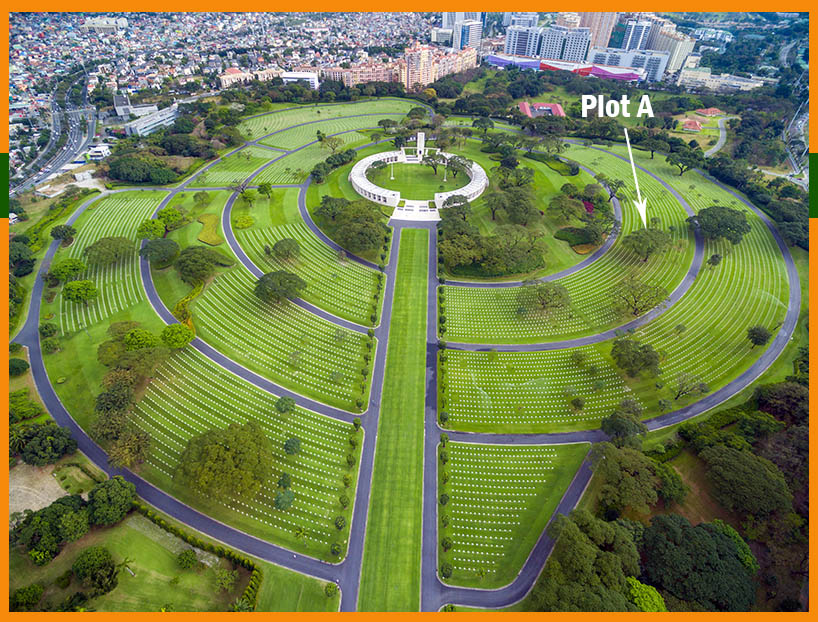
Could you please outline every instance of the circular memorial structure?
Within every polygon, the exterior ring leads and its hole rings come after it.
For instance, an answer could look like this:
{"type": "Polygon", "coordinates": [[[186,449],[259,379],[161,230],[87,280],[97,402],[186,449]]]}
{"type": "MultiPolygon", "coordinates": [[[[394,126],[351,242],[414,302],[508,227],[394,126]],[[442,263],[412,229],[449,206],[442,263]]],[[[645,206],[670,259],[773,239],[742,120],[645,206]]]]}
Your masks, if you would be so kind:
{"type": "Polygon", "coordinates": [[[400,164],[422,164],[424,156],[433,154],[442,158],[441,167],[456,155],[433,148],[425,148],[425,133],[418,133],[415,148],[404,147],[398,150],[378,153],[363,158],[355,164],[349,174],[349,180],[357,193],[371,201],[394,207],[393,218],[434,220],[438,219],[438,210],[444,207],[446,200],[453,196],[464,196],[467,200],[472,201],[481,195],[488,185],[488,179],[485,171],[479,164],[472,162],[465,172],[469,179],[468,183],[456,189],[435,193],[426,200],[404,199],[399,191],[384,188],[372,182],[367,176],[367,172],[376,162],[382,162],[387,165],[400,164]]]}

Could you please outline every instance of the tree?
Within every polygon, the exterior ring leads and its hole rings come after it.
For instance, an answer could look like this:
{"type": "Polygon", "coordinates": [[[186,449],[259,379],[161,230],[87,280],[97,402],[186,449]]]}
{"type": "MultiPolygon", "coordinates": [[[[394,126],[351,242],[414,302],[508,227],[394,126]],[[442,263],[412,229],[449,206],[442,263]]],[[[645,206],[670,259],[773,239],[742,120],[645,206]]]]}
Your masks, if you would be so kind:
{"type": "Polygon", "coordinates": [[[202,496],[223,501],[236,497],[247,500],[254,498],[269,479],[273,462],[272,446],[262,428],[253,420],[242,425],[230,424],[226,429],[213,429],[191,438],[181,456],[174,478],[202,496]]]}
{"type": "Polygon", "coordinates": [[[77,442],[71,438],[69,429],[60,427],[53,423],[31,424],[25,427],[24,435],[22,442],[21,457],[25,463],[35,466],[43,466],[57,462],[61,457],[67,454],[73,454],[77,448],[77,442]]]}
{"type": "Polygon", "coordinates": [[[611,356],[618,367],[626,372],[628,376],[635,377],[646,371],[652,375],[658,375],[659,355],[650,344],[640,342],[630,338],[620,338],[614,341],[611,352],[611,356]]]}
{"type": "Polygon", "coordinates": [[[727,509],[735,511],[743,515],[762,517],[775,513],[786,513],[792,510],[792,495],[781,472],[775,464],[746,450],[739,450],[723,445],[715,445],[702,451],[699,455],[708,465],[707,474],[717,498],[727,509]]]}
{"type": "Polygon", "coordinates": [[[654,152],[657,151],[665,152],[666,153],[670,151],[670,145],[666,142],[662,140],[656,139],[648,139],[641,142],[639,146],[650,151],[651,155],[651,159],[654,159],[654,152]]]}
{"type": "Polygon", "coordinates": [[[609,293],[611,297],[614,310],[623,315],[630,314],[636,317],[655,307],[668,297],[668,293],[663,287],[651,285],[640,280],[634,276],[629,276],[609,289],[609,293]]]}
{"type": "Polygon", "coordinates": [[[108,452],[110,465],[116,468],[130,468],[136,464],[140,464],[146,461],[149,455],[151,440],[149,433],[141,429],[134,426],[127,426],[113,442],[108,452]]]}
{"type": "Polygon", "coordinates": [[[441,218],[459,218],[466,222],[471,212],[471,206],[466,197],[458,194],[448,197],[444,202],[443,207],[445,211],[441,213],[441,218]]]}
{"type": "Polygon", "coordinates": [[[166,264],[175,258],[179,252],[179,246],[177,242],[169,238],[159,238],[150,240],[141,248],[139,252],[140,256],[158,264],[166,264]]]}
{"type": "Polygon", "coordinates": [[[700,150],[685,149],[684,150],[673,152],[666,156],[666,161],[670,164],[679,168],[681,177],[687,170],[704,165],[704,160],[700,150]]]}
{"type": "Polygon", "coordinates": [[[593,445],[591,454],[592,468],[602,482],[599,498],[606,508],[620,511],[625,508],[630,508],[639,513],[648,513],[651,507],[657,503],[660,481],[655,472],[655,462],[636,449],[629,447],[618,448],[610,443],[604,442],[593,445]]]}
{"type": "Polygon", "coordinates": [[[114,589],[118,583],[118,569],[110,552],[105,547],[97,546],[84,549],[74,562],[72,568],[74,575],[82,581],[83,585],[91,589],[93,595],[104,594],[114,589]]]}
{"type": "Polygon", "coordinates": [[[277,486],[284,490],[289,489],[291,485],[291,478],[290,474],[286,472],[282,472],[278,479],[277,486]]]}
{"type": "Polygon", "coordinates": [[[686,372],[682,372],[677,375],[674,388],[674,400],[678,400],[683,397],[690,395],[700,395],[709,392],[709,388],[700,376],[686,372]]]}
{"type": "Polygon", "coordinates": [[[210,201],[210,194],[205,191],[197,191],[194,195],[194,202],[197,207],[203,207],[207,205],[210,201]]]}
{"type": "Polygon", "coordinates": [[[179,567],[185,570],[193,568],[196,564],[198,560],[195,551],[191,548],[187,548],[178,553],[176,560],[179,567]]]}
{"type": "Polygon", "coordinates": [[[473,163],[472,161],[462,156],[455,155],[444,161],[444,162],[447,169],[452,175],[455,180],[458,174],[462,173],[467,176],[472,169],[473,163]]]}
{"type": "Polygon", "coordinates": [[[767,344],[772,335],[771,331],[762,325],[755,325],[748,328],[747,333],[748,338],[752,344],[752,348],[767,344]]]}
{"type": "Polygon", "coordinates": [[[445,158],[438,153],[431,154],[427,152],[423,157],[422,164],[431,167],[435,176],[436,174],[437,176],[438,166],[445,165],[445,158]]]}
{"type": "Polygon", "coordinates": [[[345,144],[341,136],[327,136],[320,142],[321,148],[330,151],[331,154],[335,154],[339,148],[345,144]]]}
{"type": "Polygon", "coordinates": [[[544,282],[533,280],[523,281],[523,286],[518,290],[517,301],[520,308],[530,313],[534,313],[549,317],[562,313],[570,309],[571,305],[570,296],[567,289],[563,285],[553,282],[544,282]]]}
{"type": "Polygon", "coordinates": [[[133,501],[135,497],[135,485],[126,481],[120,476],[116,476],[96,485],[89,493],[89,516],[91,524],[104,526],[116,524],[131,510],[133,501]]]}
{"type": "Polygon", "coordinates": [[[156,348],[160,343],[160,337],[145,329],[139,328],[135,328],[127,332],[122,340],[127,350],[131,351],[146,348],[156,348]]]}
{"type": "Polygon", "coordinates": [[[245,188],[240,193],[241,197],[245,202],[248,206],[252,208],[253,203],[258,199],[258,192],[253,189],[245,188]]]}
{"type": "Polygon", "coordinates": [[[45,588],[42,584],[36,583],[14,590],[10,596],[10,611],[15,612],[19,612],[33,610],[42,597],[45,588]]]}
{"type": "Polygon", "coordinates": [[[193,330],[184,324],[176,323],[165,326],[161,334],[161,340],[168,348],[175,349],[179,349],[183,348],[191,342],[195,336],[193,330]]]}
{"type": "Polygon", "coordinates": [[[60,282],[67,282],[79,275],[86,270],[86,264],[81,260],[77,258],[73,258],[69,257],[53,263],[49,269],[48,274],[60,282]]]}
{"type": "Polygon", "coordinates": [[[85,306],[88,306],[88,302],[98,297],[99,293],[92,280],[79,280],[66,283],[62,292],[65,299],[77,303],[81,303],[85,306]]]}
{"type": "Polygon", "coordinates": [[[382,216],[377,205],[365,200],[351,202],[336,218],[337,227],[335,236],[337,242],[347,249],[355,253],[363,252],[378,248],[382,245],[387,230],[382,221],[382,216]]]}
{"type": "Polygon", "coordinates": [[[580,218],[585,212],[584,206],[582,202],[567,195],[561,194],[552,198],[547,209],[549,216],[558,221],[567,222],[571,220],[580,218]]]}
{"type": "Polygon", "coordinates": [[[652,228],[641,228],[635,230],[624,237],[622,242],[624,247],[640,257],[645,263],[651,255],[661,252],[671,244],[671,238],[669,234],[661,230],[652,228]]]}
{"type": "Polygon", "coordinates": [[[280,270],[274,272],[268,273],[259,278],[255,286],[254,291],[255,295],[265,302],[272,303],[278,303],[284,300],[298,297],[306,286],[306,282],[297,275],[287,271],[280,270]]]}
{"type": "Polygon", "coordinates": [[[533,195],[529,188],[513,186],[507,189],[505,193],[506,197],[505,210],[511,223],[527,226],[531,220],[539,217],[540,213],[534,206],[533,195]]]}
{"type": "Polygon", "coordinates": [[[28,362],[23,359],[17,358],[9,358],[9,366],[10,376],[14,377],[19,376],[26,372],[29,368],[28,362]]]}
{"type": "Polygon", "coordinates": [[[763,385],[756,388],[753,397],[759,410],[769,413],[781,420],[798,424],[805,424],[809,417],[809,391],[806,386],[792,382],[782,382],[774,384],[763,385]]]}
{"type": "Polygon", "coordinates": [[[325,220],[335,221],[336,217],[340,215],[349,204],[350,206],[350,201],[344,198],[338,198],[327,195],[321,196],[321,202],[315,212],[316,216],[325,220]]]}
{"type": "Polygon", "coordinates": [[[618,447],[627,446],[637,448],[641,445],[641,440],[637,437],[644,436],[647,432],[647,428],[645,424],[640,421],[637,415],[624,409],[618,408],[609,415],[601,420],[601,428],[603,432],[611,438],[612,443],[618,447]]]}
{"type": "Polygon", "coordinates": [[[238,579],[238,570],[230,570],[223,568],[218,568],[215,572],[215,577],[217,588],[226,592],[229,592],[233,590],[238,579]]]}
{"type": "Polygon", "coordinates": [[[184,218],[183,214],[175,207],[165,207],[157,212],[157,219],[164,227],[167,232],[176,225],[182,222],[184,218]]]}
{"type": "Polygon", "coordinates": [[[634,577],[627,577],[626,580],[629,586],[628,599],[635,605],[639,611],[648,612],[667,612],[665,601],[659,592],[652,586],[644,584],[634,577]]]}
{"type": "Polygon", "coordinates": [[[644,575],[651,584],[681,600],[694,603],[697,608],[710,611],[748,611],[755,601],[755,587],[751,575],[743,565],[735,541],[712,525],[705,523],[693,526],[682,516],[672,514],[654,516],[649,527],[644,530],[640,548],[644,575]]]}
{"type": "Polygon", "coordinates": [[[117,262],[131,255],[134,250],[134,244],[132,240],[124,237],[105,237],[98,240],[84,249],[83,254],[88,265],[103,267],[117,262]]]}
{"type": "Polygon", "coordinates": [[[297,437],[290,437],[284,442],[283,447],[286,454],[290,455],[294,455],[299,453],[301,448],[301,440],[297,437]]]}
{"type": "Polygon", "coordinates": [[[505,208],[506,202],[506,196],[504,192],[493,189],[495,190],[490,190],[483,195],[484,203],[489,209],[491,213],[492,221],[496,220],[496,212],[505,208]]]}
{"type": "Polygon", "coordinates": [[[225,261],[225,257],[216,251],[200,246],[188,246],[182,250],[174,265],[183,281],[192,285],[206,280],[214,274],[218,264],[224,265],[225,261]]]}
{"type": "Polygon", "coordinates": [[[296,404],[294,399],[290,397],[286,396],[282,396],[276,401],[275,406],[276,410],[281,414],[287,414],[294,411],[296,404]]]}
{"type": "Polygon", "coordinates": [[[298,256],[300,252],[300,247],[297,241],[291,238],[284,238],[277,241],[273,246],[273,253],[280,259],[287,260],[298,256]]]}
{"type": "Polygon", "coordinates": [[[488,130],[494,128],[494,122],[490,118],[486,117],[478,117],[473,121],[472,126],[477,129],[482,130],[484,136],[486,136],[488,130]]]}
{"type": "Polygon", "coordinates": [[[138,239],[157,239],[163,237],[166,231],[164,223],[157,219],[145,219],[138,227],[136,234],[138,239]]]}
{"type": "Polygon", "coordinates": [[[295,498],[294,492],[288,489],[286,489],[276,493],[274,500],[274,507],[281,511],[285,511],[290,508],[295,498]]]}
{"type": "Polygon", "coordinates": [[[690,216],[687,220],[692,228],[698,228],[706,239],[715,241],[725,238],[734,245],[739,244],[745,234],[749,233],[751,229],[744,212],[724,206],[717,205],[702,209],[694,216],[690,216]]]}
{"type": "Polygon", "coordinates": [[[269,182],[261,182],[258,186],[258,190],[259,194],[264,195],[269,200],[273,192],[272,188],[272,184],[269,182]]]}
{"type": "Polygon", "coordinates": [[[710,267],[709,269],[711,270],[715,267],[721,262],[722,256],[717,253],[713,253],[709,258],[707,262],[710,267]]]}
{"type": "Polygon", "coordinates": [[[67,245],[71,243],[77,231],[73,226],[62,224],[63,225],[58,225],[52,228],[50,234],[53,239],[62,241],[63,245],[67,245]]]}

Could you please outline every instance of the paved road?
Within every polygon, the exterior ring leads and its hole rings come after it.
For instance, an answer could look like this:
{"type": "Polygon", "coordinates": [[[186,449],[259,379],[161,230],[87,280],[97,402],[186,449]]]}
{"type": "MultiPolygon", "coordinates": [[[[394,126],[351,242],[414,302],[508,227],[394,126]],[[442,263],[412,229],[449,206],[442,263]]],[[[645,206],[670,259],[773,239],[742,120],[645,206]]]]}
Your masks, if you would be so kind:
{"type": "Polygon", "coordinates": [[[726,122],[727,121],[736,117],[723,117],[718,120],[719,138],[714,146],[704,152],[705,157],[711,157],[720,150],[726,142],[727,135],[726,122]]]}
{"type": "MultiPolygon", "coordinates": [[[[116,471],[137,485],[138,492],[147,502],[183,522],[231,546],[276,564],[329,581],[337,580],[342,590],[341,610],[356,610],[380,404],[395,284],[397,256],[403,223],[393,221],[394,231],[389,261],[385,269],[387,278],[381,324],[374,330],[379,343],[375,358],[370,399],[367,410],[361,417],[365,433],[347,557],[342,563],[334,565],[288,551],[218,522],[190,508],[129,471],[116,471]]],[[[430,243],[425,432],[424,514],[422,588],[422,610],[436,610],[448,602],[479,607],[503,607],[518,601],[528,593],[554,546],[544,531],[518,576],[509,586],[496,590],[453,588],[442,584],[437,576],[436,447],[441,429],[437,426],[436,393],[437,306],[436,243],[430,243]]],[[[748,385],[772,363],[788,343],[796,326],[800,305],[800,288],[797,271],[787,247],[768,218],[738,194],[726,189],[756,212],[770,229],[784,257],[790,282],[790,292],[787,316],[767,350],[747,371],[725,387],[688,407],[647,421],[648,429],[656,429],[682,421],[717,405],[748,385]]],[[[38,322],[44,281],[37,277],[26,322],[14,340],[29,347],[33,378],[46,406],[57,422],[71,429],[81,450],[110,474],[106,455],[75,422],[59,400],[47,376],[39,346],[38,322]]],[[[292,393],[237,364],[198,339],[192,344],[202,353],[244,379],[276,395],[292,395],[300,405],[324,414],[348,421],[355,416],[292,393]]],[[[598,429],[584,432],[541,435],[473,434],[447,431],[451,440],[498,443],[537,443],[595,442],[605,437],[598,429]]],[[[576,505],[590,478],[590,469],[586,461],[581,467],[557,508],[557,513],[567,513],[576,505]]],[[[140,267],[146,294],[160,317],[171,324],[175,320],[156,294],[147,264],[143,262],[140,267]]],[[[299,209],[307,225],[332,248],[338,250],[338,245],[328,239],[312,221],[306,207],[308,181],[300,185],[299,209]]],[[[176,194],[186,189],[191,180],[215,164],[216,160],[179,186],[168,188],[162,207],[176,194]]],[[[103,196],[134,189],[119,189],[90,199],[81,205],[68,222],[73,223],[86,207],[103,196]]],[[[38,276],[46,271],[58,247],[56,240],[49,248],[39,270],[38,276]]],[[[700,244],[697,238],[697,253],[685,278],[692,278],[701,266],[700,244]]],[[[437,240],[434,223],[416,223],[430,230],[430,242],[437,240]]],[[[673,292],[680,297],[687,288],[683,283],[673,292]]],[[[370,262],[350,255],[351,260],[373,267],[370,262]]],[[[687,210],[683,198],[666,185],[687,210]]]]}

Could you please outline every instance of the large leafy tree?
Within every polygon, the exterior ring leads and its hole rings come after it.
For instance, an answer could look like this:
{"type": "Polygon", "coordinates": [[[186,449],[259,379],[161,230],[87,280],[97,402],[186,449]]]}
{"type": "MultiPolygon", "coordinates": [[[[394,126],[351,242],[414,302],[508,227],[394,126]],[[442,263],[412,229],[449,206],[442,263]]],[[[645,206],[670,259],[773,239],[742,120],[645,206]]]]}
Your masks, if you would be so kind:
{"type": "Polygon", "coordinates": [[[63,296],[70,301],[80,303],[87,306],[89,301],[93,300],[98,297],[99,293],[93,281],[89,280],[79,280],[66,283],[63,289],[63,296]]]}
{"type": "Polygon", "coordinates": [[[266,302],[274,303],[278,303],[287,299],[296,298],[306,287],[306,282],[297,275],[288,271],[280,270],[265,274],[259,278],[255,286],[254,291],[257,297],[266,302]]]}
{"type": "Polygon", "coordinates": [[[179,252],[179,246],[177,242],[169,238],[159,238],[157,239],[149,240],[139,251],[140,256],[148,259],[153,262],[161,264],[166,263],[174,259],[179,252]]]}
{"type": "Polygon", "coordinates": [[[627,376],[634,377],[639,376],[643,371],[653,375],[658,375],[659,355],[650,344],[640,342],[630,338],[621,338],[614,341],[611,351],[611,355],[618,367],[626,372],[627,376]]]}
{"type": "Polygon", "coordinates": [[[216,251],[200,246],[190,246],[183,249],[175,263],[175,266],[181,277],[186,283],[193,284],[203,281],[211,277],[215,272],[216,266],[225,264],[226,258],[216,251]]]}
{"type": "Polygon", "coordinates": [[[622,242],[624,247],[640,257],[645,263],[651,255],[661,252],[671,245],[671,238],[669,234],[659,229],[649,228],[640,228],[630,233],[623,238],[622,242]]]}
{"type": "Polygon", "coordinates": [[[551,282],[543,282],[535,280],[526,280],[518,291],[517,300],[520,309],[528,313],[533,313],[549,317],[570,310],[571,303],[569,294],[567,289],[559,283],[551,282]]]}
{"type": "Polygon", "coordinates": [[[66,282],[79,275],[86,270],[86,264],[81,259],[68,257],[53,263],[49,269],[48,274],[61,282],[66,282]]]}
{"type": "Polygon", "coordinates": [[[703,165],[704,161],[701,151],[692,149],[684,149],[679,151],[673,152],[666,156],[666,161],[670,164],[677,167],[680,171],[680,176],[690,169],[703,165]]]}
{"type": "Polygon", "coordinates": [[[660,515],[653,518],[650,526],[645,529],[640,546],[643,573],[649,583],[681,600],[710,611],[748,611],[755,601],[755,586],[752,580],[752,574],[742,562],[736,542],[719,528],[705,523],[693,526],[684,517],[676,515],[660,515]]]}
{"type": "Polygon", "coordinates": [[[615,284],[608,290],[614,310],[623,315],[629,314],[636,317],[657,306],[669,296],[667,290],[661,286],[648,283],[635,276],[629,276],[615,284]]]}
{"type": "Polygon", "coordinates": [[[701,210],[695,215],[687,219],[691,227],[698,228],[706,239],[716,241],[724,238],[736,245],[740,243],[744,235],[750,232],[751,228],[743,211],[724,206],[715,205],[701,210]]]}
{"type": "Polygon", "coordinates": [[[243,425],[231,424],[226,428],[207,431],[190,439],[181,457],[174,478],[204,497],[222,501],[232,498],[253,499],[271,477],[273,461],[272,446],[264,431],[257,423],[251,421],[243,425]]]}
{"type": "Polygon", "coordinates": [[[742,514],[757,517],[763,517],[775,513],[786,513],[792,509],[792,495],[782,473],[775,464],[746,450],[740,450],[723,445],[714,445],[701,452],[700,456],[707,464],[707,474],[717,498],[725,507],[742,514]]]}
{"type": "Polygon", "coordinates": [[[60,427],[52,422],[26,426],[21,444],[22,448],[20,453],[24,462],[31,465],[40,466],[54,463],[64,455],[74,453],[77,448],[77,442],[71,437],[69,429],[60,427]]]}
{"type": "Polygon", "coordinates": [[[88,264],[96,266],[106,266],[117,262],[133,253],[134,249],[134,242],[128,238],[122,237],[105,237],[98,240],[84,249],[83,254],[88,264]]]}
{"type": "Polygon", "coordinates": [[[353,202],[344,208],[334,219],[337,224],[336,239],[343,247],[355,253],[367,251],[380,247],[386,234],[386,229],[382,221],[382,216],[377,206],[367,200],[359,200],[353,202]]]}
{"type": "Polygon", "coordinates": [[[64,225],[58,225],[52,228],[50,234],[55,240],[61,240],[65,245],[71,242],[76,234],[76,230],[73,226],[62,224],[64,225]]]}
{"type": "Polygon", "coordinates": [[[628,447],[618,448],[610,443],[605,442],[594,445],[591,456],[593,470],[602,483],[600,494],[601,502],[605,508],[620,511],[629,507],[639,513],[646,513],[658,502],[661,483],[655,472],[654,462],[638,450],[628,447]]]}
{"type": "Polygon", "coordinates": [[[551,199],[547,211],[550,216],[559,222],[567,222],[571,220],[580,218],[585,212],[583,204],[580,200],[576,199],[564,194],[560,194],[551,199]]]}
{"type": "Polygon", "coordinates": [[[91,523],[95,525],[111,525],[117,523],[131,510],[133,501],[136,495],[134,484],[125,480],[120,476],[116,476],[95,486],[89,493],[89,514],[91,523]]]}
{"type": "Polygon", "coordinates": [[[81,552],[72,565],[72,569],[75,576],[82,581],[83,585],[91,589],[92,594],[97,595],[104,594],[114,589],[118,583],[118,569],[110,552],[105,547],[90,547],[81,552]]]}
{"type": "Polygon", "coordinates": [[[175,349],[180,349],[185,347],[195,337],[193,330],[183,324],[175,323],[166,326],[162,331],[161,336],[161,340],[168,348],[175,349]]]}

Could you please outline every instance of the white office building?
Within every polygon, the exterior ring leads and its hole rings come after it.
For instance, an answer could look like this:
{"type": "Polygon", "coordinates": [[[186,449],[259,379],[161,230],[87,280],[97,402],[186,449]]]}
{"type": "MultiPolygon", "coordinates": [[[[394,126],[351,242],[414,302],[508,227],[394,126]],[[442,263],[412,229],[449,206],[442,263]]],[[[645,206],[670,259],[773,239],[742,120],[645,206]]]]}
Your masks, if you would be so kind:
{"type": "Polygon", "coordinates": [[[590,43],[590,31],[588,27],[570,28],[554,25],[543,29],[540,57],[548,59],[581,62],[586,59],[590,43]]]}
{"type": "Polygon", "coordinates": [[[288,83],[302,81],[307,82],[312,90],[317,90],[319,87],[319,77],[317,72],[282,72],[280,76],[284,83],[288,83]]]}
{"type": "Polygon", "coordinates": [[[519,56],[537,57],[540,56],[543,28],[533,27],[510,26],[507,30],[504,47],[504,53],[508,55],[519,56]]]}
{"type": "Polygon", "coordinates": [[[452,46],[456,51],[468,47],[479,49],[482,38],[482,23],[477,20],[465,20],[467,21],[458,22],[453,26],[452,46]]]}
{"type": "Polygon", "coordinates": [[[532,27],[537,26],[539,21],[539,15],[535,12],[522,12],[518,13],[512,13],[509,26],[532,27]]]}
{"type": "Polygon", "coordinates": [[[625,50],[618,48],[591,48],[588,54],[588,61],[595,64],[619,67],[627,67],[645,70],[645,80],[652,82],[663,81],[669,60],[669,53],[663,51],[641,50],[625,50]]]}
{"type": "Polygon", "coordinates": [[[124,125],[124,128],[127,135],[131,135],[146,136],[161,128],[171,126],[178,116],[177,104],[175,103],[170,106],[156,112],[139,118],[124,125]]]}
{"type": "Polygon", "coordinates": [[[644,21],[628,20],[622,45],[622,49],[627,50],[641,50],[646,49],[651,29],[653,25],[650,21],[644,21]]]}
{"type": "Polygon", "coordinates": [[[482,23],[482,17],[481,12],[442,12],[442,28],[446,29],[449,28],[453,29],[456,23],[472,20],[481,21],[482,23]]]}

